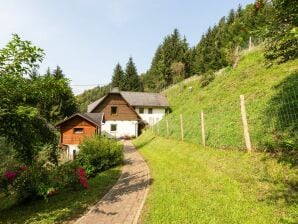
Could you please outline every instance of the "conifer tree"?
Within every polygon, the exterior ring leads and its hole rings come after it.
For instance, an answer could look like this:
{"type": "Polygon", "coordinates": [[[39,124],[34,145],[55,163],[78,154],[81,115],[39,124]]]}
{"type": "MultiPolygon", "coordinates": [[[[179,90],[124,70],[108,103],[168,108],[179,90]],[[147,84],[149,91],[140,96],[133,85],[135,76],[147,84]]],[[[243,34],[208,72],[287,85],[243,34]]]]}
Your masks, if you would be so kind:
{"type": "Polygon", "coordinates": [[[59,67],[57,64],[56,69],[53,70],[52,74],[56,79],[60,79],[64,78],[64,75],[61,68],[60,69],[60,65],[59,67]]]}
{"type": "Polygon", "coordinates": [[[133,61],[132,57],[130,57],[128,62],[127,63],[125,71],[123,86],[123,90],[130,91],[142,91],[142,87],[140,79],[138,75],[136,67],[133,61]]]}
{"type": "Polygon", "coordinates": [[[115,66],[112,78],[112,84],[111,82],[112,87],[119,87],[119,88],[121,91],[123,87],[124,77],[124,72],[120,64],[118,62],[116,66],[115,66]]]}

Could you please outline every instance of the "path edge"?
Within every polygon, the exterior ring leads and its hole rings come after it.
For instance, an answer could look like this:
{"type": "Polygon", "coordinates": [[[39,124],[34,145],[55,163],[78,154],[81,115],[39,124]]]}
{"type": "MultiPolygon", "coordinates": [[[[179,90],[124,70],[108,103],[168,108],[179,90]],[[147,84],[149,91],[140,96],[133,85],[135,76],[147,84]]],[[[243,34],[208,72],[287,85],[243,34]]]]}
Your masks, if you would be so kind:
{"type": "Polygon", "coordinates": [[[146,183],[146,188],[144,196],[140,206],[135,216],[132,224],[138,224],[139,219],[144,206],[148,195],[150,182],[151,178],[150,174],[150,170],[146,160],[144,158],[139,152],[134,144],[131,142],[135,148],[135,149],[140,156],[141,156],[144,161],[146,165],[148,180],[147,185],[146,183]]]}

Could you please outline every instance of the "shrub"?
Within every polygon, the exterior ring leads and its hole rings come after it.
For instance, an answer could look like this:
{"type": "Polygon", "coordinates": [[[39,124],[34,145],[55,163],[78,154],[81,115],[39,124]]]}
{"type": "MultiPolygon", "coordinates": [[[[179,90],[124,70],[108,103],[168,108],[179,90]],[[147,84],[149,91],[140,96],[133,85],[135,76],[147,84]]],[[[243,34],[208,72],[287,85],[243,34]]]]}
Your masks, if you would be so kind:
{"type": "Polygon", "coordinates": [[[207,72],[202,75],[201,82],[201,87],[204,87],[208,85],[214,80],[215,76],[214,72],[210,71],[207,72]]]}
{"type": "Polygon", "coordinates": [[[38,197],[42,197],[46,199],[48,195],[48,191],[53,187],[50,180],[49,171],[44,167],[38,164],[34,164],[25,170],[16,178],[12,184],[11,192],[15,194],[19,202],[29,198],[38,197]]]}
{"type": "Polygon", "coordinates": [[[80,167],[78,161],[74,160],[65,163],[56,168],[51,174],[51,180],[55,189],[71,189],[75,190],[79,188],[81,186],[88,189],[89,187],[87,180],[87,176],[84,168],[80,167]]]}
{"type": "Polygon", "coordinates": [[[22,166],[13,170],[8,170],[1,176],[0,181],[0,190],[8,195],[13,195],[17,198],[17,202],[21,202],[25,200],[30,198],[41,197],[45,199],[52,195],[56,194],[60,191],[64,189],[73,189],[75,190],[83,187],[88,189],[89,187],[86,174],[84,168],[80,167],[78,161],[71,161],[57,167],[41,165],[41,163],[35,163],[28,167],[22,166]]]}
{"type": "Polygon", "coordinates": [[[80,146],[80,150],[78,156],[78,160],[81,165],[85,168],[88,177],[93,176],[98,172],[105,170],[111,167],[119,164],[122,162],[123,158],[122,146],[118,144],[115,139],[110,139],[103,136],[97,135],[91,138],[85,138],[80,146]]]}

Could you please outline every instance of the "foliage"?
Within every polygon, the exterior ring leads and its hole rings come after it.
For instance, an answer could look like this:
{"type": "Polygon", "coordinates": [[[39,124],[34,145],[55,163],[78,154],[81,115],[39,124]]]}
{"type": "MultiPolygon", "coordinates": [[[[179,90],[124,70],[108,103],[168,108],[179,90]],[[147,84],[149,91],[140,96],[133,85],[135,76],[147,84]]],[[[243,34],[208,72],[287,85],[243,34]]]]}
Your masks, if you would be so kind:
{"type": "Polygon", "coordinates": [[[111,84],[106,85],[101,87],[96,87],[92,89],[84,91],[83,93],[77,96],[76,97],[79,107],[79,111],[82,112],[87,112],[87,106],[92,102],[96,100],[97,100],[105,95],[109,92],[111,88],[111,84]]]}
{"type": "Polygon", "coordinates": [[[272,0],[274,9],[273,14],[274,15],[273,22],[269,24],[266,35],[267,36],[266,47],[266,52],[265,57],[270,60],[279,63],[294,59],[298,57],[297,47],[298,45],[298,11],[297,2],[290,0],[272,0]]]}
{"type": "Polygon", "coordinates": [[[23,200],[31,199],[37,197],[42,197],[47,200],[49,196],[56,194],[60,191],[67,189],[79,190],[82,187],[89,189],[89,185],[87,179],[85,171],[82,167],[80,167],[77,161],[71,161],[66,163],[59,166],[52,166],[49,164],[44,164],[37,162],[29,166],[11,167],[5,171],[0,180],[0,187],[3,192],[12,197],[16,197],[18,203],[25,201],[23,200]]]}
{"type": "Polygon", "coordinates": [[[118,63],[115,68],[114,71],[112,78],[111,86],[113,87],[117,87],[121,90],[123,89],[124,81],[124,71],[122,69],[121,65],[118,63]]]}
{"type": "Polygon", "coordinates": [[[98,172],[102,171],[119,164],[122,162],[123,158],[122,146],[118,144],[116,140],[107,138],[106,136],[97,135],[92,138],[85,138],[80,146],[80,150],[78,155],[78,159],[80,163],[86,170],[88,176],[95,176],[98,172]]]}
{"type": "Polygon", "coordinates": [[[20,224],[25,223],[30,223],[34,224],[41,223],[61,223],[68,222],[71,220],[75,220],[86,212],[87,212],[88,208],[101,199],[108,190],[115,184],[119,177],[121,172],[120,168],[118,167],[99,173],[95,178],[89,180],[90,188],[88,191],[83,188],[80,188],[75,191],[70,189],[59,191],[61,192],[53,197],[49,197],[46,204],[44,200],[31,200],[23,204],[11,206],[14,202],[11,198],[0,194],[0,217],[1,223],[16,223],[20,224]]]}
{"type": "Polygon", "coordinates": [[[14,156],[22,162],[28,164],[32,164],[34,159],[45,143],[53,146],[53,152],[57,144],[58,140],[57,136],[48,122],[55,121],[73,113],[76,109],[75,100],[69,86],[69,80],[57,75],[60,71],[56,69],[56,75],[51,75],[39,76],[37,70],[39,63],[43,60],[44,54],[42,50],[34,45],[29,41],[23,41],[15,34],[12,39],[0,52],[0,136],[4,137],[7,142],[11,144],[15,151],[14,156]]]}
{"type": "Polygon", "coordinates": [[[142,88],[142,84],[138,75],[136,67],[133,61],[132,57],[130,57],[129,60],[126,65],[125,72],[123,80],[122,90],[125,91],[142,91],[143,87],[142,88]]]}
{"type": "Polygon", "coordinates": [[[245,223],[250,224],[261,223],[297,223],[297,188],[298,172],[297,168],[292,168],[287,164],[280,163],[275,159],[263,153],[248,154],[237,150],[221,150],[213,148],[205,147],[190,143],[155,136],[149,130],[133,142],[150,166],[151,176],[153,180],[141,219],[142,223],[219,223],[245,223]]]}
{"type": "Polygon", "coordinates": [[[163,43],[159,45],[152,60],[150,68],[145,75],[143,75],[142,79],[144,83],[144,87],[146,91],[158,90],[167,86],[171,84],[175,81],[177,81],[177,71],[173,71],[175,66],[177,69],[177,64],[181,69],[183,66],[183,71],[184,72],[180,71],[179,77],[183,79],[190,76],[192,72],[193,68],[193,49],[188,48],[188,44],[186,38],[181,38],[179,31],[175,29],[172,34],[165,37],[163,43]]]}
{"type": "Polygon", "coordinates": [[[200,83],[201,83],[201,87],[204,87],[208,85],[214,80],[215,76],[214,72],[210,71],[209,71],[205,73],[204,73],[201,78],[200,83]]]}
{"type": "Polygon", "coordinates": [[[29,41],[23,41],[17,34],[13,34],[12,40],[2,49],[0,49],[0,76],[6,74],[10,74],[22,76],[25,75],[29,75],[32,70],[39,68],[38,62],[41,63],[44,57],[44,51],[41,49],[35,46],[29,41]]]}
{"type": "Polygon", "coordinates": [[[78,111],[77,103],[70,86],[68,78],[64,78],[62,71],[58,65],[56,70],[49,74],[45,74],[44,76],[39,76],[31,80],[31,95],[36,94],[37,96],[35,104],[41,115],[49,121],[53,123],[65,118],[65,117],[69,116],[78,111]]]}
{"type": "Polygon", "coordinates": [[[204,33],[196,46],[192,48],[188,45],[186,38],[181,38],[179,31],[175,29],[172,34],[165,37],[162,43],[157,48],[149,69],[146,73],[141,76],[145,91],[159,91],[181,79],[173,70],[173,65],[180,63],[184,65],[183,79],[187,78],[196,74],[200,75],[210,71],[214,71],[232,65],[234,56],[235,49],[239,49],[248,48],[250,37],[254,45],[263,41],[268,24],[274,21],[272,14],[273,8],[270,1],[263,1],[259,0],[254,4],[248,4],[244,9],[239,5],[237,10],[231,9],[227,17],[222,17],[216,25],[208,28],[205,34],[204,33]]]}

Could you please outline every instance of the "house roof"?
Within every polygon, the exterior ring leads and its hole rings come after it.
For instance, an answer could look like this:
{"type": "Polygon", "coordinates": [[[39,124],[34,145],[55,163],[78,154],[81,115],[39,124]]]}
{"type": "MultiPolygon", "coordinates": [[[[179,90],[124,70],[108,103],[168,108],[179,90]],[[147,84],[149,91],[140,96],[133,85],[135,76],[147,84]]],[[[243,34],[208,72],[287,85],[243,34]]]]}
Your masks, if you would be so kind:
{"type": "Polygon", "coordinates": [[[143,106],[162,107],[168,107],[170,106],[168,101],[165,95],[158,93],[138,92],[131,92],[121,91],[120,93],[127,101],[131,106],[143,106]]]}
{"type": "MultiPolygon", "coordinates": [[[[117,92],[131,105],[129,106],[142,106],[161,107],[168,107],[170,106],[168,101],[165,95],[158,93],[138,92],[133,92],[119,91],[121,92],[117,92]]],[[[105,99],[107,95],[104,96],[88,105],[88,110],[86,111],[91,112],[105,99]]],[[[111,92],[114,93],[116,92],[111,92]]]]}
{"type": "Polygon", "coordinates": [[[94,109],[104,100],[106,96],[104,96],[99,99],[95,101],[88,105],[87,110],[87,112],[90,112],[94,109]]]}
{"type": "Polygon", "coordinates": [[[77,113],[67,118],[62,121],[59,122],[54,126],[58,127],[62,124],[71,119],[77,116],[79,116],[96,125],[97,126],[101,126],[101,124],[103,120],[103,113],[77,113]]]}

